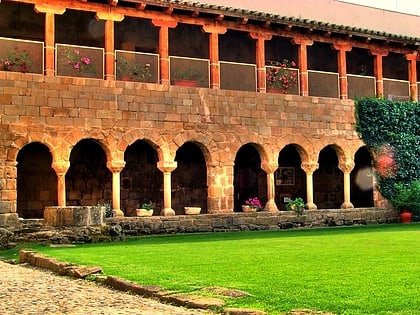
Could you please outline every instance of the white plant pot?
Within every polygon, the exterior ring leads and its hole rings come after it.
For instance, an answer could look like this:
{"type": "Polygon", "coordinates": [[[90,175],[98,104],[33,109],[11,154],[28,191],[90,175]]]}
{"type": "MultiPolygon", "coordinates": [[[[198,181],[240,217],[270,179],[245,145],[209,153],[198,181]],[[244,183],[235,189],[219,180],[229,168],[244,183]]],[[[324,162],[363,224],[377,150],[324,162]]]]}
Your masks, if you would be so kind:
{"type": "Polygon", "coordinates": [[[242,205],[242,211],[245,212],[256,212],[257,208],[249,206],[250,205],[242,205]]]}
{"type": "Polygon", "coordinates": [[[201,207],[184,207],[184,210],[185,214],[190,215],[195,215],[200,213],[201,211],[201,207]]]}
{"type": "Polygon", "coordinates": [[[136,209],[136,215],[139,216],[152,216],[153,214],[153,210],[143,209],[136,209]]]}

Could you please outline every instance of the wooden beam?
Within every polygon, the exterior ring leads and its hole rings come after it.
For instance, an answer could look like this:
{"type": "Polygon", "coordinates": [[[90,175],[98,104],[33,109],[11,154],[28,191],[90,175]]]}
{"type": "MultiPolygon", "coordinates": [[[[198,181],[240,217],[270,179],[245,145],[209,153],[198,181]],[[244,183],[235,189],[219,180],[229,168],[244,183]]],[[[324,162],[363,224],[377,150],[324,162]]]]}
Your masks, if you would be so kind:
{"type": "Polygon", "coordinates": [[[169,8],[164,9],[163,13],[164,12],[166,14],[171,15],[173,13],[174,7],[172,6],[167,7],[169,8]]]}

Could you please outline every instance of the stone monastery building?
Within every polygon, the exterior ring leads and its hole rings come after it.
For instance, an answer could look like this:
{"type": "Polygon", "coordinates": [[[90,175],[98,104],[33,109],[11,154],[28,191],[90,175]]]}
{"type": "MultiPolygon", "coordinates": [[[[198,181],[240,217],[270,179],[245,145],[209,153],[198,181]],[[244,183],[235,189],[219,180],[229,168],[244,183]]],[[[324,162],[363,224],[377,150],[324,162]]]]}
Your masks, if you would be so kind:
{"type": "Polygon", "coordinates": [[[418,100],[420,16],[364,7],[337,0],[197,1],[165,0],[1,0],[0,9],[0,226],[12,226],[20,218],[42,218],[46,206],[85,206],[110,203],[116,216],[135,216],[142,203],[152,201],[156,203],[155,215],[183,215],[185,206],[200,206],[203,213],[241,213],[241,205],[250,197],[259,197],[266,211],[275,212],[284,209],[289,198],[302,197],[308,209],[334,209],[384,206],[374,186],[372,174],[373,161],[371,155],[355,131],[354,98],[365,96],[378,96],[398,100],[418,100]],[[258,8],[244,7],[248,1],[258,8]]]}

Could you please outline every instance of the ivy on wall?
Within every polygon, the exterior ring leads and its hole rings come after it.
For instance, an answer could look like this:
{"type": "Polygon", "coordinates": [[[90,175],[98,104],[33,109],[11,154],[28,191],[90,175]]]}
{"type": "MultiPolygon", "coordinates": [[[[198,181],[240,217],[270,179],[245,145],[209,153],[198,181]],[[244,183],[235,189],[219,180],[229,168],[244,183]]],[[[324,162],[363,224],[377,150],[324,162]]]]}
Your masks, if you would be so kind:
{"type": "Polygon", "coordinates": [[[420,105],[416,102],[396,102],[383,99],[368,98],[356,99],[356,129],[360,137],[366,144],[373,154],[378,184],[378,188],[382,195],[389,200],[393,200],[397,195],[396,184],[408,185],[412,182],[420,179],[420,105]]]}

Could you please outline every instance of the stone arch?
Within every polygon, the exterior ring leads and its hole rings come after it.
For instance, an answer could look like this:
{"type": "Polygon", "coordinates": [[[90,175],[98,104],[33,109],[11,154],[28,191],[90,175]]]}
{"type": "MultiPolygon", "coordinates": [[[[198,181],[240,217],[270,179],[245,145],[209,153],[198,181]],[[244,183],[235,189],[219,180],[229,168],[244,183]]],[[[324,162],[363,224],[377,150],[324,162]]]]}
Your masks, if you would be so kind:
{"type": "Polygon", "coordinates": [[[60,147],[59,143],[60,143],[57,139],[47,134],[31,133],[27,133],[29,135],[22,137],[17,138],[8,149],[9,150],[8,155],[9,160],[16,160],[18,154],[23,147],[31,143],[40,143],[47,147],[52,157],[52,161],[56,161],[59,157],[58,152],[58,148],[60,147]]]}
{"type": "Polygon", "coordinates": [[[152,130],[144,130],[136,129],[130,131],[121,137],[117,144],[118,149],[125,153],[128,146],[139,140],[145,140],[149,145],[155,149],[158,155],[158,161],[173,161],[173,157],[169,149],[169,145],[159,133],[159,132],[152,130]]]}
{"type": "Polygon", "coordinates": [[[262,205],[267,203],[268,199],[267,194],[267,173],[262,169],[261,165],[264,163],[268,163],[268,155],[262,146],[256,143],[246,143],[237,151],[234,163],[234,211],[241,211],[241,207],[249,197],[258,197],[262,205]]]}
{"type": "Polygon", "coordinates": [[[278,154],[278,168],[275,174],[275,200],[279,210],[284,210],[289,199],[293,199],[299,197],[303,198],[305,200],[307,199],[306,192],[306,173],[301,167],[303,161],[308,161],[308,156],[305,150],[299,144],[292,143],[283,147],[281,151],[278,154]]]}
{"type": "Polygon", "coordinates": [[[172,173],[172,180],[174,192],[172,198],[172,204],[174,209],[177,214],[183,214],[183,207],[188,206],[201,207],[203,213],[207,213],[208,205],[208,184],[209,180],[208,169],[208,165],[207,160],[211,158],[209,152],[202,143],[195,141],[188,141],[179,147],[176,153],[175,160],[177,163],[177,167],[172,173]]]}
{"type": "Polygon", "coordinates": [[[277,148],[279,148],[279,151],[276,151],[276,161],[278,158],[278,154],[282,149],[288,145],[292,145],[296,149],[300,156],[302,163],[307,163],[312,161],[310,161],[314,156],[314,144],[305,137],[301,135],[285,135],[277,140],[277,148]]]}
{"type": "Polygon", "coordinates": [[[16,180],[17,200],[17,210],[19,217],[26,218],[43,218],[44,214],[44,207],[57,205],[57,180],[55,172],[51,167],[53,158],[49,147],[40,142],[32,142],[23,146],[16,157],[17,165],[17,176],[16,180]]]}
{"type": "Polygon", "coordinates": [[[351,201],[354,207],[374,207],[374,195],[373,197],[374,185],[373,162],[373,158],[371,154],[366,146],[361,146],[354,154],[355,165],[350,175],[351,195],[351,201]]]}
{"type": "Polygon", "coordinates": [[[344,152],[341,147],[335,144],[328,144],[318,153],[318,160],[319,168],[313,173],[314,189],[314,202],[318,207],[320,209],[340,208],[344,198],[344,192],[343,173],[338,166],[345,160],[344,152]]]}
{"type": "Polygon", "coordinates": [[[124,156],[125,166],[121,172],[121,181],[120,185],[121,197],[121,206],[126,216],[136,216],[136,209],[140,209],[142,204],[151,201],[156,204],[154,214],[159,214],[163,203],[163,177],[162,172],[157,168],[158,160],[157,146],[150,141],[143,139],[139,139],[125,148],[124,156]]]}
{"type": "Polygon", "coordinates": [[[79,140],[70,152],[70,167],[66,174],[66,187],[67,205],[72,206],[92,206],[98,203],[111,203],[112,197],[112,174],[107,165],[107,159],[111,156],[107,147],[100,140],[89,138],[79,140]]]}

